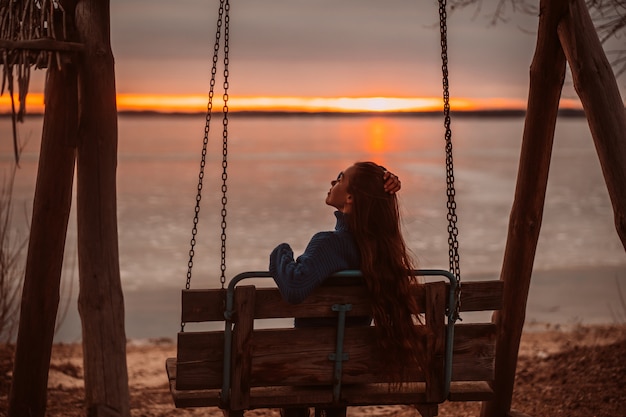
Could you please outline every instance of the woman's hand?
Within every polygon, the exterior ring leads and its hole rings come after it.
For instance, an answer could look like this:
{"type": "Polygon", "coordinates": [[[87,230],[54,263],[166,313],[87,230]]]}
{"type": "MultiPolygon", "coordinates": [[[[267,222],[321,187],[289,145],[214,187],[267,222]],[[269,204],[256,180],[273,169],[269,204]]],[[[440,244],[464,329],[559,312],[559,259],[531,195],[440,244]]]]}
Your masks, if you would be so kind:
{"type": "Polygon", "coordinates": [[[401,189],[401,182],[397,176],[389,171],[385,171],[383,178],[384,180],[384,189],[387,193],[391,194],[395,193],[401,189]]]}

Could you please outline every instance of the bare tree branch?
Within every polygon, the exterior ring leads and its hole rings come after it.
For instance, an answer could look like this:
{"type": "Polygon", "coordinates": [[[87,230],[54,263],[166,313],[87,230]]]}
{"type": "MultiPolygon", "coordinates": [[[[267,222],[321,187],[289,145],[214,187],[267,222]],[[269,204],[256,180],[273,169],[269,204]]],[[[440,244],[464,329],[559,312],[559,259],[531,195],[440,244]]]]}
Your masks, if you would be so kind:
{"type": "MultiPolygon", "coordinates": [[[[587,0],[586,3],[600,39],[605,46],[610,40],[616,40],[623,45],[626,37],[626,0],[587,0]]],[[[449,0],[448,4],[451,11],[468,7],[475,7],[475,17],[484,13],[489,17],[489,25],[495,25],[501,23],[508,23],[514,14],[519,13],[529,15],[538,15],[538,0],[496,0],[489,3],[482,0],[449,0]],[[485,11],[486,3],[490,4],[489,9],[485,11]]],[[[606,51],[617,77],[626,73],[626,49],[621,49],[606,51]]]]}

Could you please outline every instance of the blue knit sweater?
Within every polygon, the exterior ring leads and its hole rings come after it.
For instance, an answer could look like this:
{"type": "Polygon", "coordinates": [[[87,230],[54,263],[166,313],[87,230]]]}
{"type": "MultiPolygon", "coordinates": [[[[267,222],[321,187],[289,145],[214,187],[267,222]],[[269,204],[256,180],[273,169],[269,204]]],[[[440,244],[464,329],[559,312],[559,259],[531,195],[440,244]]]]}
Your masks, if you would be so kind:
{"type": "Polygon", "coordinates": [[[283,298],[289,303],[296,304],[301,302],[317,287],[327,278],[335,272],[348,269],[358,269],[360,265],[360,258],[358,248],[352,236],[348,231],[345,215],[337,210],[335,216],[337,220],[335,230],[316,233],[307,246],[304,253],[294,260],[293,251],[287,243],[282,243],[273,250],[270,256],[269,270],[277,285],[283,298]]]}

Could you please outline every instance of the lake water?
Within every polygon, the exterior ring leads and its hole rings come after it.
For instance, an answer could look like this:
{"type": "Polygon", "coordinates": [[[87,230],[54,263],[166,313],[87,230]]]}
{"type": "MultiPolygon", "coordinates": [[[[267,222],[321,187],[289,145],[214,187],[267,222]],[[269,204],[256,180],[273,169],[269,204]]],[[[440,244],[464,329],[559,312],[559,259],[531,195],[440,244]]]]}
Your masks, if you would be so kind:
{"type": "MultiPolygon", "coordinates": [[[[227,273],[229,277],[245,270],[267,270],[268,255],[276,244],[288,241],[298,255],[315,232],[334,228],[333,210],[323,204],[327,192],[336,174],[357,160],[374,160],[398,174],[403,182],[400,197],[406,241],[422,267],[447,269],[448,262],[443,125],[438,117],[367,117],[331,116],[249,117],[231,117],[229,128],[228,248],[227,273]]],[[[205,116],[123,116],[119,117],[118,210],[121,278],[125,292],[127,337],[132,338],[175,337],[179,322],[179,289],[184,288],[205,116]]],[[[614,229],[611,205],[585,118],[560,118],[558,122],[542,229],[528,303],[527,322],[560,325],[625,321],[626,311],[619,296],[626,293],[626,255],[614,229]]],[[[508,217],[513,200],[524,118],[456,118],[452,121],[462,279],[498,279],[507,235],[508,217]]],[[[212,127],[192,283],[192,288],[219,287],[220,249],[221,122],[217,116],[212,127]]],[[[26,143],[14,192],[13,230],[25,236],[32,206],[42,118],[32,117],[19,127],[22,141],[26,143]]],[[[77,310],[76,229],[73,217],[68,234],[63,300],[69,299],[69,309],[55,340],[79,341],[81,333],[77,310]]],[[[10,119],[0,119],[0,155],[4,173],[11,162],[10,119]]]]}

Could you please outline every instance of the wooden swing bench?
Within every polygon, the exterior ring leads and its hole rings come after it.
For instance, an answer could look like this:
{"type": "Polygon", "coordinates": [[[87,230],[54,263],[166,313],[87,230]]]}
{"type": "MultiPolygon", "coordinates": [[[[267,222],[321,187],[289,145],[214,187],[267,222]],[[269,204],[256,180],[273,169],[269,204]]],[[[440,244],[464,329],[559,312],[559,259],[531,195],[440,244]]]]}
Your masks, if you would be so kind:
{"type": "MultiPolygon", "coordinates": [[[[392,382],[385,371],[386,361],[376,352],[374,326],[345,327],[346,317],[370,316],[367,292],[363,285],[355,285],[357,271],[347,271],[337,274],[316,290],[302,304],[293,305],[283,301],[277,288],[257,288],[252,285],[237,285],[242,279],[271,277],[268,272],[251,272],[240,274],[230,282],[228,289],[182,290],[182,323],[201,322],[224,322],[224,331],[186,331],[178,334],[177,357],[165,360],[171,390],[176,408],[220,406],[225,415],[241,416],[245,410],[264,408],[313,407],[329,407],[406,404],[415,406],[423,416],[437,416],[439,404],[445,401],[487,401],[493,398],[491,384],[494,378],[496,327],[492,322],[469,323],[464,316],[463,323],[455,324],[448,310],[454,310],[456,281],[448,271],[420,270],[418,275],[443,276],[451,281],[428,282],[415,288],[415,293],[424,309],[424,323],[432,332],[432,340],[427,341],[427,370],[411,372],[411,380],[400,385],[392,382]],[[260,319],[291,319],[296,317],[334,317],[337,323],[335,327],[293,328],[292,321],[265,321],[254,323],[260,319]]],[[[502,302],[502,281],[463,282],[460,303],[461,312],[500,310],[502,302]]]]}

